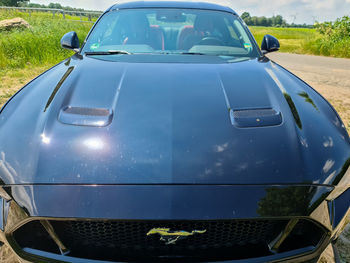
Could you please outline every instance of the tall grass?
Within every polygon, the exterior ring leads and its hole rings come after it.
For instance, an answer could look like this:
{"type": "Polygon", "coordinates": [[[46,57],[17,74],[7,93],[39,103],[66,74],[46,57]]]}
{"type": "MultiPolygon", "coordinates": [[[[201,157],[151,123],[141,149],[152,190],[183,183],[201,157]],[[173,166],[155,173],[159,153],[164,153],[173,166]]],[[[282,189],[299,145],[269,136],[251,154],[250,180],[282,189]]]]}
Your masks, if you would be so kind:
{"type": "Polygon", "coordinates": [[[70,31],[76,31],[81,41],[83,41],[92,25],[91,23],[83,23],[72,21],[64,20],[58,16],[54,17],[48,13],[33,13],[30,15],[22,12],[12,11],[0,11],[0,20],[18,17],[24,18],[32,26],[28,29],[16,29],[8,31],[0,31],[0,71],[16,68],[21,68],[34,65],[36,66],[51,65],[56,63],[72,54],[70,51],[65,50],[60,47],[60,40],[63,35],[70,31]]]}
{"type": "Polygon", "coordinates": [[[329,56],[346,57],[350,57],[350,16],[345,16],[340,18],[333,22],[327,22],[316,24],[317,31],[319,32],[319,37],[316,39],[307,43],[305,46],[306,49],[311,50],[314,54],[321,55],[329,56]]]}
{"type": "Polygon", "coordinates": [[[309,53],[316,55],[328,56],[344,58],[350,58],[350,36],[349,39],[345,39],[339,40],[335,42],[330,41],[326,38],[322,37],[320,37],[316,39],[308,42],[304,45],[304,49],[309,53]]]}
{"type": "Polygon", "coordinates": [[[318,34],[315,29],[299,28],[284,28],[262,27],[256,27],[254,26],[250,28],[258,44],[261,44],[264,35],[268,34],[272,35],[278,39],[281,45],[280,52],[303,53],[307,53],[307,50],[304,48],[306,44],[316,38],[318,34]]]}

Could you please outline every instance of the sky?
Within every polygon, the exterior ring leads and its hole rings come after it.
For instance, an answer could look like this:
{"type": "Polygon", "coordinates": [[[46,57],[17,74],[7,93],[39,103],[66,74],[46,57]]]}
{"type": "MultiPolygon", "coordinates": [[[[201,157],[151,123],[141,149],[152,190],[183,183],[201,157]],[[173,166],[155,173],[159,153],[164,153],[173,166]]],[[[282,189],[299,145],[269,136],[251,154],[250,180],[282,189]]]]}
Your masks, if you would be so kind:
{"type": "MultiPolygon", "coordinates": [[[[227,5],[234,9],[237,13],[241,14],[245,11],[249,12],[252,16],[266,16],[268,17],[279,14],[283,16],[289,23],[293,22],[302,24],[303,23],[312,24],[316,21],[322,22],[325,21],[333,21],[337,18],[346,15],[350,15],[350,0],[268,0],[270,1],[262,0],[200,0],[198,1],[215,2],[223,5],[227,5]]],[[[59,3],[64,6],[68,6],[93,10],[104,10],[118,2],[124,2],[129,0],[31,0],[32,3],[48,4],[52,2],[59,3]]]]}

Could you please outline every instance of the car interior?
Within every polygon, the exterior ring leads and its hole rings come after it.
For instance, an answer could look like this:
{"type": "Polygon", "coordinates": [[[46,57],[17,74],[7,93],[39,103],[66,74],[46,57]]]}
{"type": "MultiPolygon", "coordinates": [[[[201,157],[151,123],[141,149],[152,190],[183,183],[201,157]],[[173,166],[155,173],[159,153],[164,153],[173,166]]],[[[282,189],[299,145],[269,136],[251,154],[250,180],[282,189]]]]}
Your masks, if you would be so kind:
{"type": "Polygon", "coordinates": [[[111,30],[104,31],[104,35],[100,35],[95,41],[94,45],[99,48],[99,51],[114,48],[122,48],[131,52],[139,45],[138,51],[145,52],[155,51],[162,52],[166,51],[170,53],[177,51],[192,52],[195,50],[198,52],[209,50],[220,50],[228,53],[233,50],[237,53],[242,54],[246,54],[250,52],[252,45],[248,37],[242,37],[243,27],[237,19],[228,14],[222,15],[215,12],[198,11],[164,10],[154,10],[146,11],[142,10],[137,12],[120,11],[117,17],[112,17],[108,23],[108,28],[111,30]],[[131,46],[133,50],[130,50],[131,46]]]}

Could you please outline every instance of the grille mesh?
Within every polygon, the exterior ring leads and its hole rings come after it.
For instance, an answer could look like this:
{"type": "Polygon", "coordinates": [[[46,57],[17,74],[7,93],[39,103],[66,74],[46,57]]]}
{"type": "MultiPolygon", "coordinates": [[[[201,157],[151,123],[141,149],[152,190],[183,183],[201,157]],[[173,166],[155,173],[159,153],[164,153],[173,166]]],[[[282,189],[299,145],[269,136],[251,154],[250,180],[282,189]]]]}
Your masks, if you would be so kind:
{"type": "Polygon", "coordinates": [[[250,110],[241,110],[233,111],[233,114],[235,118],[256,118],[260,117],[273,116],[277,115],[277,112],[273,109],[252,109],[250,110]]]}
{"type": "Polygon", "coordinates": [[[190,232],[194,230],[206,230],[206,233],[191,236],[178,242],[175,246],[186,248],[200,248],[205,249],[219,247],[230,247],[236,245],[256,244],[274,237],[285,223],[276,224],[270,221],[265,220],[257,221],[230,221],[174,222],[142,222],[132,221],[128,222],[110,221],[68,221],[54,222],[52,223],[61,238],[68,241],[72,239],[74,243],[82,243],[86,245],[131,248],[152,248],[167,246],[160,239],[159,235],[155,235],[147,236],[148,231],[154,228],[169,228],[177,231],[182,230],[190,232]]]}
{"type": "Polygon", "coordinates": [[[251,251],[254,250],[254,254],[261,256],[269,252],[267,248],[267,243],[277,236],[286,224],[285,220],[272,221],[266,220],[240,220],[238,221],[228,220],[222,221],[51,221],[57,233],[66,246],[70,248],[77,257],[87,257],[97,259],[126,261],[135,260],[148,260],[155,261],[161,259],[178,258],[196,260],[205,259],[206,261],[222,259],[242,258],[251,256],[251,251]],[[146,236],[152,228],[169,228],[173,231],[184,231],[191,232],[194,230],[206,230],[205,234],[198,234],[179,240],[173,245],[166,245],[164,241],[161,241],[158,234],[146,236]]]}
{"type": "Polygon", "coordinates": [[[92,116],[106,116],[110,115],[110,114],[109,110],[105,109],[93,108],[89,108],[73,107],[69,107],[64,110],[65,113],[81,115],[92,116]]]}
{"type": "MultiPolygon", "coordinates": [[[[161,262],[166,261],[185,262],[220,261],[264,257],[272,254],[267,244],[278,236],[285,227],[288,221],[287,219],[264,220],[256,219],[249,220],[187,221],[148,221],[76,220],[49,220],[62,243],[72,252],[68,256],[82,258],[122,262],[139,261],[161,262]],[[180,231],[207,230],[202,234],[196,234],[183,239],[179,239],[175,244],[167,245],[161,240],[158,234],[146,236],[152,228],[168,228],[172,231],[180,231]]],[[[27,247],[55,253],[59,253],[56,246],[40,223],[36,220],[28,223],[15,231],[14,237],[18,244],[23,248],[27,247]]],[[[306,220],[301,220],[281,247],[281,252],[311,246],[317,246],[324,232],[314,224],[306,220]]]]}

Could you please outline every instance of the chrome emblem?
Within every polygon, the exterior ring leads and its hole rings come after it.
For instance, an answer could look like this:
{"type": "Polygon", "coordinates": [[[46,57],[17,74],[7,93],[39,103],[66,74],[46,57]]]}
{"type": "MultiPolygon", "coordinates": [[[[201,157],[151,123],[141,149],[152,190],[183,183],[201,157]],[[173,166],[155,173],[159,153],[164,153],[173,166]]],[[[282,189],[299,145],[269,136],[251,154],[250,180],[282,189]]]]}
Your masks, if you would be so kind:
{"type": "Polygon", "coordinates": [[[171,231],[170,228],[152,228],[147,234],[147,236],[159,234],[161,236],[160,239],[161,241],[165,242],[166,245],[175,245],[178,240],[184,239],[190,236],[192,236],[196,234],[203,234],[207,231],[205,230],[193,230],[192,232],[182,231],[171,231]]]}

